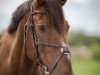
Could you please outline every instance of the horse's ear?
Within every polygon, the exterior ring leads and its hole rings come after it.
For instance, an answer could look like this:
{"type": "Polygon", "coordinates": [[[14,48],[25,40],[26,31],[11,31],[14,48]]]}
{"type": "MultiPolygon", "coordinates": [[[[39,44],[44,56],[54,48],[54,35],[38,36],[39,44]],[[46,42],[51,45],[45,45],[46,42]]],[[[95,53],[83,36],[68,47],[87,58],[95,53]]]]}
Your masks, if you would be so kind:
{"type": "Polygon", "coordinates": [[[40,6],[41,5],[46,1],[44,0],[32,0],[34,1],[40,6]]]}
{"type": "Polygon", "coordinates": [[[63,6],[67,1],[68,0],[58,0],[61,5],[63,6]]]}

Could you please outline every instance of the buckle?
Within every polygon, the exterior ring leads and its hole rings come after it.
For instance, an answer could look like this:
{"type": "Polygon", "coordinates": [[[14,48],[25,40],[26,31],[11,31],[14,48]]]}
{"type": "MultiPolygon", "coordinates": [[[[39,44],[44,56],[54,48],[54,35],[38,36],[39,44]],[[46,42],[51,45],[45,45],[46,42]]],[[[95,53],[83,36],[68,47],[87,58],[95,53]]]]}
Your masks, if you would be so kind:
{"type": "Polygon", "coordinates": [[[71,55],[70,51],[67,47],[63,47],[62,49],[61,47],[61,53],[64,53],[62,54],[67,55],[68,58],[71,59],[71,55]]]}
{"type": "Polygon", "coordinates": [[[41,75],[49,75],[50,74],[47,70],[47,69],[48,68],[43,65],[41,65],[39,69],[41,70],[41,75]]]}

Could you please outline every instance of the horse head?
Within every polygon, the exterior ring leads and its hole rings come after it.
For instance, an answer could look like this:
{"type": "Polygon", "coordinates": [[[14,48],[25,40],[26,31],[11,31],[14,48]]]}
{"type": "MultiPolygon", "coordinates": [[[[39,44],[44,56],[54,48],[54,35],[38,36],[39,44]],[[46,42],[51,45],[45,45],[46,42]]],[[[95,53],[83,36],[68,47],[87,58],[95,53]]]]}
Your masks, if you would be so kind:
{"type": "Polygon", "coordinates": [[[34,61],[34,58],[32,57],[36,57],[35,58],[36,65],[41,74],[46,75],[72,75],[72,72],[70,64],[70,60],[69,55],[70,57],[70,50],[69,52],[66,36],[67,32],[69,28],[69,27],[68,23],[65,21],[62,9],[62,6],[65,4],[66,0],[33,0],[33,1],[30,7],[30,14],[28,19],[26,23],[25,30],[25,34],[26,40],[25,38],[26,48],[27,54],[30,59],[34,61]]]}

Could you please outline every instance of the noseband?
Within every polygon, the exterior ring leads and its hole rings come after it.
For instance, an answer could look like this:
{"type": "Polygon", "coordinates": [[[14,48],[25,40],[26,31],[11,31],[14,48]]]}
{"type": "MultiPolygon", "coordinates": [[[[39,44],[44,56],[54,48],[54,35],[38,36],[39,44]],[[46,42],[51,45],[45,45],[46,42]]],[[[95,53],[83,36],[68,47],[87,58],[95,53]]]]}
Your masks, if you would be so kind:
{"type": "MultiPolygon", "coordinates": [[[[38,37],[37,38],[36,28],[35,28],[33,16],[37,14],[48,14],[48,12],[46,11],[33,11],[31,10],[29,17],[30,15],[29,23],[28,21],[29,25],[30,29],[31,27],[32,34],[32,38],[34,43],[35,49],[35,62],[36,64],[34,65],[38,65],[41,69],[42,70],[45,70],[43,72],[41,71],[41,75],[51,75],[56,67],[61,58],[65,55],[70,56],[68,57],[72,56],[69,54],[71,54],[68,47],[69,47],[67,43],[66,46],[59,45],[48,43],[47,43],[40,41],[38,37]],[[48,68],[44,65],[42,61],[39,53],[39,48],[38,50],[39,46],[45,46],[57,48],[61,48],[61,54],[56,61],[50,71],[48,71],[48,68]]],[[[27,23],[24,27],[24,38],[25,36],[24,40],[24,44],[26,43],[25,40],[26,42],[27,33],[28,29],[27,31],[28,27],[27,29],[27,23]]]]}

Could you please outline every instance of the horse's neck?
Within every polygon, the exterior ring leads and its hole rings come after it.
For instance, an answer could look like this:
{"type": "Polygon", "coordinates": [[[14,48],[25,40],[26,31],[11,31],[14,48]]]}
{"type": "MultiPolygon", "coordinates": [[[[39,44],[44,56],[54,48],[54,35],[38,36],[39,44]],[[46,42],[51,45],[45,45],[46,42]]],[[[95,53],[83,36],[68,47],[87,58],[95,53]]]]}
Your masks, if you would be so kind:
{"type": "Polygon", "coordinates": [[[1,45],[1,34],[0,36],[0,47],[1,45]]]}
{"type": "Polygon", "coordinates": [[[24,25],[25,25],[26,19],[24,19],[20,23],[19,25],[15,35],[16,36],[14,40],[14,43],[13,43],[12,49],[11,49],[11,53],[9,58],[10,58],[10,64],[12,67],[16,67],[13,69],[18,70],[20,73],[22,73],[21,75],[23,75],[23,73],[25,73],[24,75],[31,75],[31,74],[29,74],[30,72],[29,71],[31,71],[32,67],[33,64],[32,64],[32,61],[27,56],[24,49],[23,49],[23,46],[24,46],[24,25]],[[18,68],[22,70],[18,70],[18,68]],[[26,70],[29,70],[29,71],[26,70]],[[26,71],[26,72],[25,71],[26,71]],[[27,73],[28,73],[28,74],[27,73]]]}
{"type": "MultiPolygon", "coordinates": [[[[35,74],[36,75],[41,75],[37,72],[38,70],[38,66],[35,66],[34,61],[29,58],[25,50],[25,46],[24,43],[25,45],[24,40],[24,28],[25,22],[27,21],[23,20],[20,24],[21,24],[18,29],[18,30],[16,34],[16,36],[19,36],[17,37],[16,38],[16,42],[15,49],[18,49],[16,50],[15,51],[16,55],[18,55],[16,58],[17,59],[19,59],[20,67],[21,71],[20,69],[21,75],[31,75],[35,74]],[[34,70],[35,67],[36,70],[34,70]],[[23,21],[24,21],[25,21],[24,23],[23,21]],[[23,28],[23,29],[22,30],[22,28],[23,28]]],[[[14,54],[14,53],[13,52],[13,54],[14,54]]],[[[15,59],[15,58],[14,58],[14,59],[15,59]]]]}
{"type": "Polygon", "coordinates": [[[20,61],[16,61],[18,62],[21,61],[18,59],[22,59],[21,58],[23,50],[23,46],[24,40],[23,42],[24,38],[24,29],[23,31],[24,26],[24,22],[22,20],[19,24],[18,28],[16,32],[15,37],[11,51],[11,55],[10,53],[12,59],[10,60],[15,60],[15,59],[20,61]]]}

